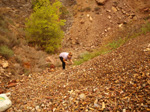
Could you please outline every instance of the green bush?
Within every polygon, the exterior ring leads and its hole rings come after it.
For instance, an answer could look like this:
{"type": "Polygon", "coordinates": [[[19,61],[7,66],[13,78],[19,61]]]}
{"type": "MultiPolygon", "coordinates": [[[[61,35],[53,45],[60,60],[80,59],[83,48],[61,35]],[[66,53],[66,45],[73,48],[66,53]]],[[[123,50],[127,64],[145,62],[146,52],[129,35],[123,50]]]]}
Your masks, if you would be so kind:
{"type": "Polygon", "coordinates": [[[6,58],[8,59],[8,58],[12,57],[14,53],[9,47],[4,45],[5,46],[0,46],[0,54],[6,58]]]}
{"type": "Polygon", "coordinates": [[[144,25],[143,26],[141,29],[142,34],[147,34],[145,33],[150,32],[150,22],[148,22],[144,25]]]}
{"type": "Polygon", "coordinates": [[[38,0],[38,4],[37,2],[34,7],[34,11],[31,15],[30,18],[27,19],[26,24],[26,29],[28,36],[27,40],[34,45],[40,46],[41,48],[46,50],[48,52],[53,52],[59,48],[61,44],[62,39],[64,35],[64,33],[61,28],[65,24],[65,20],[61,20],[60,17],[61,13],[59,9],[63,6],[62,5],[61,2],[57,1],[51,4],[49,0],[38,0]]]}

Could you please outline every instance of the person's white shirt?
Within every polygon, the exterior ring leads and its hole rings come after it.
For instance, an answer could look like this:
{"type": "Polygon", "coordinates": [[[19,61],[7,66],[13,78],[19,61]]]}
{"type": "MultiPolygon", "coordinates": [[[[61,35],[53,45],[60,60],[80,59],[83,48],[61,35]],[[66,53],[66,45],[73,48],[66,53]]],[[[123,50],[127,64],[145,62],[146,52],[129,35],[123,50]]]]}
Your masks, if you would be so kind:
{"type": "Polygon", "coordinates": [[[61,52],[63,53],[60,53],[59,57],[61,57],[66,60],[68,59],[68,57],[69,53],[65,52],[61,52]]]}

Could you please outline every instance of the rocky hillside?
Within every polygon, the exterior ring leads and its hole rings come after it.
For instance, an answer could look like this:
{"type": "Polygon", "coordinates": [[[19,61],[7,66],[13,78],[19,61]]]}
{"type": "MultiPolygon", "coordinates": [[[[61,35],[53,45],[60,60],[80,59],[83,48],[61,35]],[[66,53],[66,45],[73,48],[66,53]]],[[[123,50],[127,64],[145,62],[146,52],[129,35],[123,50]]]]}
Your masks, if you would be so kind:
{"type": "Polygon", "coordinates": [[[47,54],[44,52],[36,48],[34,48],[28,45],[25,39],[25,33],[24,29],[25,25],[25,19],[29,16],[32,11],[32,5],[31,0],[12,0],[14,1],[8,0],[1,0],[0,3],[0,44],[1,46],[6,45],[13,51],[14,55],[14,56],[8,59],[4,59],[5,55],[3,58],[2,56],[0,62],[1,60],[0,66],[1,70],[0,73],[3,75],[0,75],[0,78],[2,82],[6,82],[9,80],[15,78],[13,77],[18,77],[23,74],[27,74],[26,75],[32,72],[38,72],[43,70],[47,66],[45,58],[47,57],[47,54]]]}
{"type": "MultiPolygon", "coordinates": [[[[93,59],[78,66],[67,66],[67,70],[62,71],[60,67],[56,67],[54,72],[46,71],[35,73],[31,73],[28,75],[24,74],[19,77],[14,75],[12,79],[9,74],[6,75],[2,74],[1,77],[5,77],[6,81],[1,81],[0,86],[1,84],[0,92],[12,92],[11,100],[13,103],[11,107],[6,112],[19,111],[56,111],[54,112],[67,111],[69,112],[74,111],[80,112],[81,111],[97,112],[102,111],[132,111],[140,111],[145,112],[150,111],[150,93],[149,95],[150,87],[150,36],[149,38],[150,33],[146,33],[145,35],[138,35],[138,37],[131,39],[120,47],[107,54],[98,56],[93,59]]],[[[77,60],[81,54],[88,51],[92,51],[100,47],[106,43],[124,36],[128,33],[129,35],[133,32],[137,33],[138,29],[150,19],[150,2],[147,0],[105,0],[88,0],[84,1],[78,0],[71,2],[68,0],[64,0],[63,3],[70,3],[67,6],[73,18],[69,19],[69,21],[65,37],[62,43],[62,48],[60,51],[73,51],[73,60],[77,60]]],[[[39,63],[37,60],[41,61],[44,65],[44,60],[46,56],[42,51],[38,52],[33,48],[27,47],[24,45],[19,48],[17,47],[14,48],[16,54],[17,54],[26,59],[22,66],[32,68],[39,63]],[[31,49],[37,57],[30,55],[31,49]],[[25,53],[23,50],[27,49],[25,53]]],[[[19,6],[20,1],[16,1],[8,3],[4,0],[2,0],[1,8],[10,9],[8,11],[18,10],[19,14],[25,15],[27,10],[21,10],[32,8],[28,1],[24,1],[24,5],[19,6]]],[[[9,65],[15,63],[13,59],[7,60],[1,59],[1,73],[5,72],[9,65]]],[[[21,28],[23,24],[23,19],[19,19],[13,18],[16,24],[13,26],[13,30],[18,27],[21,28]]],[[[56,53],[55,55],[51,55],[56,66],[58,60],[58,56],[56,53]]],[[[13,15],[10,11],[10,17],[17,15],[17,11],[13,15]]],[[[8,17],[9,13],[2,14],[8,17]]],[[[14,71],[18,71],[15,67],[14,71]]]]}
{"type": "Polygon", "coordinates": [[[149,8],[150,4],[147,0],[143,0],[139,1],[135,0],[129,1],[131,0],[120,0],[122,1],[114,0],[87,0],[85,1],[77,0],[77,4],[73,7],[74,11],[74,19],[72,27],[66,35],[63,46],[66,47],[71,47],[75,52],[89,50],[96,48],[102,45],[103,41],[109,38],[113,38],[110,36],[115,35],[115,32],[122,29],[128,25],[131,25],[135,23],[142,23],[144,18],[149,18],[149,8]]]}
{"type": "Polygon", "coordinates": [[[150,81],[150,45],[149,32],[147,35],[141,36],[129,41],[121,47],[112,52],[111,53],[99,56],[79,66],[67,67],[68,68],[64,71],[58,69],[54,72],[47,72],[30,74],[29,76],[24,76],[20,79],[13,80],[7,87],[7,91],[12,93],[11,99],[13,103],[12,107],[8,109],[8,112],[15,111],[54,111],[58,112],[63,111],[78,111],[76,112],[83,111],[97,112],[108,111],[127,111],[131,112],[136,111],[148,112],[150,109],[149,101],[150,81]]]}

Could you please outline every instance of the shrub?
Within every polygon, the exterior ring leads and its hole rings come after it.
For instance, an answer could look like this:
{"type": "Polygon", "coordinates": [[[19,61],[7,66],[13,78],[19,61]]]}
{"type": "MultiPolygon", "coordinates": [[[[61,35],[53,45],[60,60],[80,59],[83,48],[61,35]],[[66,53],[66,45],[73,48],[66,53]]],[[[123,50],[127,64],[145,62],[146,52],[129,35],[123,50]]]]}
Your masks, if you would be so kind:
{"type": "Polygon", "coordinates": [[[13,24],[13,21],[9,18],[8,18],[4,15],[0,15],[0,43],[1,47],[3,45],[10,47],[8,48],[11,48],[19,44],[19,42],[16,35],[14,35],[16,34],[12,32],[14,31],[10,31],[8,27],[8,24],[13,24]]]}
{"type": "Polygon", "coordinates": [[[6,20],[3,15],[0,15],[0,33],[4,34],[8,33],[9,29],[8,31],[8,25],[6,21],[6,20]]]}
{"type": "Polygon", "coordinates": [[[3,36],[0,35],[0,45],[8,45],[9,43],[9,41],[7,37],[3,36]]]}
{"type": "Polygon", "coordinates": [[[3,45],[5,46],[0,46],[0,54],[6,58],[8,59],[9,58],[13,56],[14,52],[9,48],[7,47],[9,46],[7,46],[3,45]]]}
{"type": "Polygon", "coordinates": [[[114,41],[108,44],[108,47],[110,47],[110,49],[115,49],[119,47],[125,43],[125,39],[119,38],[121,39],[119,39],[116,41],[114,41]]]}
{"type": "Polygon", "coordinates": [[[147,34],[145,33],[150,32],[150,23],[148,22],[144,25],[143,26],[141,29],[142,34],[147,34]]]}
{"type": "Polygon", "coordinates": [[[1,36],[0,34],[0,45],[5,45],[9,47],[9,48],[13,48],[15,46],[19,44],[19,40],[18,42],[16,35],[15,37],[15,34],[11,33],[7,33],[7,35],[5,36],[1,36]]]}
{"type": "Polygon", "coordinates": [[[63,19],[67,18],[69,16],[69,12],[66,7],[64,7],[64,6],[60,8],[61,13],[62,11],[60,18],[63,19]]]}
{"type": "Polygon", "coordinates": [[[59,48],[61,44],[61,41],[63,37],[64,32],[61,30],[61,26],[64,26],[65,20],[60,20],[60,18],[61,12],[59,10],[62,6],[61,2],[57,1],[52,4],[51,4],[49,0],[39,0],[39,2],[35,4],[34,8],[34,12],[31,14],[30,18],[27,19],[26,24],[26,30],[28,35],[27,38],[29,42],[33,44],[41,47],[47,51],[48,52],[53,52],[59,48]]]}
{"type": "Polygon", "coordinates": [[[14,33],[8,33],[7,35],[8,41],[9,39],[8,47],[13,48],[15,46],[19,45],[19,41],[14,33]]]}

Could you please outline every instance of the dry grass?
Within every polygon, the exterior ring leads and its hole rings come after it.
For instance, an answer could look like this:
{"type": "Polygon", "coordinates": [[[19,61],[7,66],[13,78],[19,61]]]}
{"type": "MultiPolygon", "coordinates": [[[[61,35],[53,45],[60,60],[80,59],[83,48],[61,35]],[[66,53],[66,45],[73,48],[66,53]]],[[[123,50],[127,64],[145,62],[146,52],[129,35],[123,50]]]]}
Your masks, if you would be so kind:
{"type": "Polygon", "coordinates": [[[0,46],[0,54],[4,57],[8,59],[8,58],[12,57],[14,53],[9,47],[4,45],[5,46],[0,46]]]}

